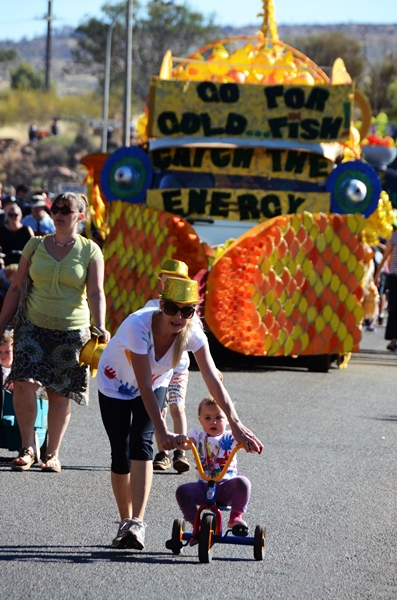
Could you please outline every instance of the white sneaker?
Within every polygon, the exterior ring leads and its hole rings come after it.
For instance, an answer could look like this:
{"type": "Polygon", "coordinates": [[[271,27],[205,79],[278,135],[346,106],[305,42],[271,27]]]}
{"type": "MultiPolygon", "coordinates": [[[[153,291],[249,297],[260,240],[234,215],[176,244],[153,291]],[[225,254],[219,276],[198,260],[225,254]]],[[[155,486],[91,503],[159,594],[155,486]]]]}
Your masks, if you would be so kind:
{"type": "Polygon", "coordinates": [[[145,533],[145,529],[147,524],[137,518],[132,518],[129,525],[128,530],[122,540],[123,547],[127,548],[131,548],[139,550],[144,550],[145,533]]]}
{"type": "Polygon", "coordinates": [[[129,531],[130,526],[132,522],[132,519],[127,518],[119,522],[119,528],[117,534],[117,535],[113,540],[111,546],[113,548],[121,548],[125,547],[123,543],[125,537],[129,531]]]}

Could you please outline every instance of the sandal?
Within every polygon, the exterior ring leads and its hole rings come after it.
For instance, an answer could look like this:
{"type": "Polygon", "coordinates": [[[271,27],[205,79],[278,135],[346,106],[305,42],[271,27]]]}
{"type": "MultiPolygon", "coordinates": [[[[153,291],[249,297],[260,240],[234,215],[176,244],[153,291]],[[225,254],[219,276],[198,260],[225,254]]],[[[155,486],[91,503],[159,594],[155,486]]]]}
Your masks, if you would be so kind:
{"type": "Polygon", "coordinates": [[[43,472],[55,472],[59,473],[61,471],[62,467],[60,462],[58,458],[55,454],[47,454],[44,459],[42,465],[41,463],[41,468],[43,472]]]}
{"type": "Polygon", "coordinates": [[[25,471],[30,469],[32,465],[36,463],[37,461],[36,457],[32,448],[30,447],[22,447],[19,451],[18,457],[13,460],[11,466],[11,470],[16,471],[25,471]]]}

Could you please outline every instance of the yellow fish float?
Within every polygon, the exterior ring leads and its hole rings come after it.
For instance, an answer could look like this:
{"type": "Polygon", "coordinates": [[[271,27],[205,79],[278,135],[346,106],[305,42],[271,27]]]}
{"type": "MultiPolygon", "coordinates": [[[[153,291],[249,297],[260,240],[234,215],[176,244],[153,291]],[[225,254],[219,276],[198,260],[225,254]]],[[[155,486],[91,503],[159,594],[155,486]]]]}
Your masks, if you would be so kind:
{"type": "Polygon", "coordinates": [[[165,55],[159,75],[152,78],[148,110],[138,123],[139,145],[85,158],[91,202],[92,223],[104,240],[108,326],[114,332],[125,317],[158,295],[156,271],[166,257],[186,261],[190,276],[198,279],[204,301],[203,315],[208,334],[218,359],[231,365],[238,356],[260,357],[255,361],[275,361],[327,372],[331,362],[359,349],[363,311],[363,245],[367,220],[372,218],[371,233],[381,217],[383,232],[393,220],[391,205],[384,196],[380,214],[378,208],[382,185],[375,170],[361,159],[359,142],[367,135],[371,113],[365,98],[356,91],[342,60],[338,58],[329,75],[306,56],[279,40],[272,0],[263,2],[263,26],[256,36],[221,39],[198,50],[187,58],[173,57],[170,51],[165,55]],[[362,111],[362,125],[359,133],[352,125],[352,110],[355,102],[362,111]]]}

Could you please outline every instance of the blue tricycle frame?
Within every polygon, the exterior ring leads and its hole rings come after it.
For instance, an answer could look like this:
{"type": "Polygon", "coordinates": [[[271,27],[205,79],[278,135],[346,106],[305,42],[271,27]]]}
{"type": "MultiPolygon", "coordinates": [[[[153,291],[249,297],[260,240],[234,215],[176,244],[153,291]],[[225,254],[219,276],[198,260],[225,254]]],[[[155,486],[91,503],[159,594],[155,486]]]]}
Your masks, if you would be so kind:
{"type": "Polygon", "coordinates": [[[216,483],[223,478],[236,452],[244,447],[241,443],[233,449],[220,474],[215,478],[210,478],[205,474],[195,445],[189,440],[184,440],[191,448],[201,478],[207,482],[207,502],[198,508],[195,517],[194,532],[185,532],[185,519],[174,519],[171,539],[166,541],[166,548],[172,551],[174,555],[179,555],[185,547],[189,545],[193,537],[198,545],[198,558],[201,563],[209,563],[212,559],[214,543],[253,546],[255,560],[260,561],[264,559],[264,542],[266,534],[266,526],[257,524],[253,538],[248,536],[248,528],[237,526],[232,529],[227,529],[223,534],[223,518],[222,511],[231,509],[229,507],[217,505],[216,500],[216,483]]]}

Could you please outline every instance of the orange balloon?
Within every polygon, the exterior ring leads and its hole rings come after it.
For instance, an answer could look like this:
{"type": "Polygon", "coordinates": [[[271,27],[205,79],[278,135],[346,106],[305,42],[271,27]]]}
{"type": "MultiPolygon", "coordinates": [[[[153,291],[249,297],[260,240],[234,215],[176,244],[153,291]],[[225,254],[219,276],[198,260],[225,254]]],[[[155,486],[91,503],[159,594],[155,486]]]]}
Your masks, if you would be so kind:
{"type": "Polygon", "coordinates": [[[334,351],[336,351],[339,346],[340,346],[340,342],[339,338],[335,335],[333,335],[329,343],[329,348],[331,352],[334,351]]]}
{"type": "Polygon", "coordinates": [[[327,245],[323,253],[322,252],[322,257],[326,264],[329,264],[331,261],[334,255],[331,247],[327,245]]]}
{"type": "Polygon", "coordinates": [[[309,288],[305,296],[308,303],[308,306],[314,306],[317,298],[315,290],[313,288],[309,288]]]}
{"type": "Polygon", "coordinates": [[[349,333],[352,333],[356,326],[356,323],[354,315],[352,312],[347,312],[347,313],[345,316],[344,321],[349,333]]]}
{"type": "Polygon", "coordinates": [[[237,83],[242,84],[244,84],[246,80],[246,76],[242,71],[234,70],[236,69],[232,69],[225,75],[230,78],[237,83]]]}
{"type": "Polygon", "coordinates": [[[361,244],[359,244],[357,248],[355,253],[357,260],[358,261],[359,261],[363,260],[365,251],[364,250],[364,246],[361,244]]]}
{"type": "Polygon", "coordinates": [[[294,276],[294,281],[295,279],[296,285],[300,288],[301,288],[305,280],[301,267],[298,267],[294,276]]]}
{"type": "Polygon", "coordinates": [[[340,270],[341,266],[341,262],[339,257],[338,255],[334,255],[333,259],[331,260],[330,267],[333,272],[334,273],[338,274],[340,270]]]}
{"type": "Polygon", "coordinates": [[[321,276],[324,270],[325,266],[324,260],[320,257],[319,257],[315,263],[314,266],[316,272],[321,276]]]}
{"type": "Polygon", "coordinates": [[[358,344],[361,340],[362,336],[362,332],[360,328],[356,326],[351,332],[353,339],[355,344],[358,344]]]}
{"type": "Polygon", "coordinates": [[[269,311],[268,310],[262,319],[262,321],[266,328],[268,332],[273,328],[275,320],[273,314],[269,311]]]}
{"type": "Polygon", "coordinates": [[[324,343],[320,335],[317,335],[314,339],[312,343],[313,345],[313,352],[314,354],[318,354],[322,353],[324,343]]]}
{"type": "Polygon", "coordinates": [[[334,213],[332,220],[332,226],[335,232],[339,232],[339,231],[342,227],[344,223],[343,222],[343,218],[341,215],[335,214],[334,213]]]}
{"type": "Polygon", "coordinates": [[[355,235],[351,235],[347,243],[349,250],[353,253],[355,253],[356,250],[358,245],[358,241],[356,236],[355,235]]]}
{"type": "Polygon", "coordinates": [[[357,279],[354,273],[351,273],[348,277],[346,283],[347,286],[350,292],[353,292],[357,285],[357,279]]]}
{"type": "Polygon", "coordinates": [[[315,216],[315,220],[318,227],[320,233],[324,233],[325,230],[328,224],[328,220],[326,216],[320,213],[319,214],[315,216]]]}
{"type": "Polygon", "coordinates": [[[338,275],[341,282],[341,283],[345,283],[347,280],[349,276],[349,273],[347,268],[346,265],[342,264],[338,275]]]}
{"type": "Polygon", "coordinates": [[[343,244],[346,244],[348,241],[351,235],[351,233],[347,226],[344,224],[343,224],[340,229],[338,233],[340,239],[343,244]]]}
{"type": "Polygon", "coordinates": [[[337,293],[333,293],[331,290],[331,296],[329,302],[330,305],[333,310],[337,310],[336,309],[339,303],[339,298],[337,293]]]}
{"type": "Polygon", "coordinates": [[[307,255],[311,251],[314,245],[313,239],[309,236],[307,236],[307,237],[303,243],[302,246],[303,248],[307,255]]]}

